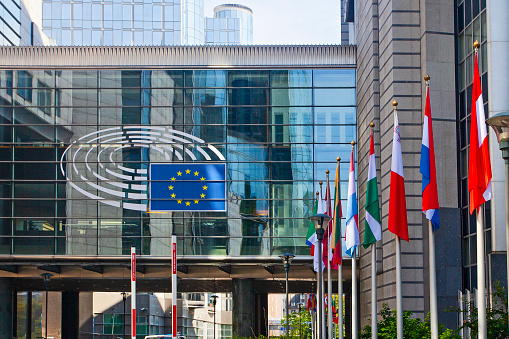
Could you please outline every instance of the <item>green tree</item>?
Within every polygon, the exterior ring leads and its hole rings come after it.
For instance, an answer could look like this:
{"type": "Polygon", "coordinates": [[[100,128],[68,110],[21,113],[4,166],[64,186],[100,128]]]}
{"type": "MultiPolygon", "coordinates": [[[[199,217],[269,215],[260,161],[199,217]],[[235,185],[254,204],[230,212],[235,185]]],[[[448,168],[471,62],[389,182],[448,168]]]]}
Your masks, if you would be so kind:
{"type": "MultiPolygon", "coordinates": [[[[299,314],[299,312],[289,314],[290,324],[290,337],[295,338],[299,338],[300,334],[302,335],[301,338],[311,338],[312,333],[311,328],[311,313],[306,310],[302,310],[299,314]]],[[[285,316],[281,321],[282,327],[286,327],[287,321],[285,316]]],[[[285,335],[280,336],[284,339],[286,336],[286,332],[285,335]]]]}

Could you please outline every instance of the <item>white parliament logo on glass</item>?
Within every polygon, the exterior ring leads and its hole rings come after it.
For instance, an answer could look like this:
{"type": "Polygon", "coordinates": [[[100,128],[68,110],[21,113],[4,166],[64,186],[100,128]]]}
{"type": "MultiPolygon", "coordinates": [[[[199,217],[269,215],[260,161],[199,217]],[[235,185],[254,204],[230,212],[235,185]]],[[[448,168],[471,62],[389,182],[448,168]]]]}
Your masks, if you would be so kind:
{"type": "Polygon", "coordinates": [[[152,150],[157,163],[163,163],[191,161],[225,161],[224,157],[217,148],[201,139],[190,134],[166,127],[143,125],[138,126],[126,126],[109,128],[88,134],[76,140],[66,148],[61,158],[60,168],[69,185],[85,196],[110,206],[144,212],[148,211],[148,173],[149,161],[141,160],[142,168],[131,168],[140,163],[122,160],[121,151],[130,148],[140,148],[152,150]]]}

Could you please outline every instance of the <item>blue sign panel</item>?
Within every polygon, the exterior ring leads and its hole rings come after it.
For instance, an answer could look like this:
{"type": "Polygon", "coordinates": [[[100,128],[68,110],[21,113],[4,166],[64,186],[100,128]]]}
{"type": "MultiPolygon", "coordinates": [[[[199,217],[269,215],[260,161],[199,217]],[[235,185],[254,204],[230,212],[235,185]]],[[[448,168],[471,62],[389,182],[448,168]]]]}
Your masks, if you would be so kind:
{"type": "Polygon", "coordinates": [[[166,163],[168,164],[150,164],[150,211],[226,211],[226,164],[166,163]]]}

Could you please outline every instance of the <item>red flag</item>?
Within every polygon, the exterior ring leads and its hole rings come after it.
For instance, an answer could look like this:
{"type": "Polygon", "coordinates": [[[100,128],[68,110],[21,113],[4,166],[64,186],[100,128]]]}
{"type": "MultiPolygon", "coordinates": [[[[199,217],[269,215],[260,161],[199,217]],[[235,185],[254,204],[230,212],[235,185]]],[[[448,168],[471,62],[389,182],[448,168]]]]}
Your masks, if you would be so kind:
{"type": "Polygon", "coordinates": [[[468,184],[468,189],[470,193],[470,215],[481,205],[492,198],[492,194],[491,183],[492,175],[490,162],[489,149],[485,119],[483,100],[477,58],[477,50],[475,56],[474,74],[472,94],[472,108],[471,119],[470,142],[469,167],[468,184]]]}
{"type": "Polygon", "coordinates": [[[393,142],[390,187],[389,212],[388,221],[388,230],[408,242],[409,241],[406,203],[404,179],[400,138],[399,125],[397,114],[397,110],[394,113],[394,129],[393,142]]]}

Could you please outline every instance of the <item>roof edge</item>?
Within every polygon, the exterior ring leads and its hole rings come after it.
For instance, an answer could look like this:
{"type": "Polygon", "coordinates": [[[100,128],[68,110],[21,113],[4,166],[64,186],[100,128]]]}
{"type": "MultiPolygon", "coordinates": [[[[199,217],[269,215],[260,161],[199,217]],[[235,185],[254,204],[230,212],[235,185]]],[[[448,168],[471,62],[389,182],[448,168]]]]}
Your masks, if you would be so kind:
{"type": "Polygon", "coordinates": [[[356,46],[333,45],[203,45],[199,46],[92,46],[26,46],[18,47],[4,46],[0,47],[0,64],[2,68],[69,67],[211,67],[241,67],[288,66],[292,67],[299,66],[343,66],[356,67],[356,46]]]}

